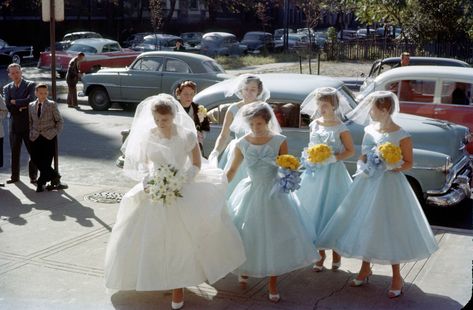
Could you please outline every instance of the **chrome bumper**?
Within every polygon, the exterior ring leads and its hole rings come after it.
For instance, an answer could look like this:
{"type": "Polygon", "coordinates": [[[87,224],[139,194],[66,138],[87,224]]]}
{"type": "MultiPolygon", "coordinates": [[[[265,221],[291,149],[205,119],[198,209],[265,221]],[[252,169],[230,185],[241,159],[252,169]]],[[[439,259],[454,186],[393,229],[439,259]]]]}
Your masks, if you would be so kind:
{"type": "Polygon", "coordinates": [[[471,160],[464,168],[453,180],[452,185],[449,191],[444,194],[440,195],[428,195],[426,201],[427,205],[442,207],[448,207],[453,206],[459,203],[465,199],[470,198],[471,192],[471,185],[473,169],[473,164],[472,166],[471,160]]]}

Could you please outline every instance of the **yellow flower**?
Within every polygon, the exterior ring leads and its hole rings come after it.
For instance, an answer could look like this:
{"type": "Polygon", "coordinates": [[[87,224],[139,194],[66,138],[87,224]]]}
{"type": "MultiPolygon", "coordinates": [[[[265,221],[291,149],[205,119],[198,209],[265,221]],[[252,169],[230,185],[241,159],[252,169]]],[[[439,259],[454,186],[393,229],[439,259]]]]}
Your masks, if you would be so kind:
{"type": "Polygon", "coordinates": [[[400,147],[389,142],[386,142],[378,147],[379,153],[383,160],[388,164],[393,164],[397,163],[402,160],[402,154],[401,149],[400,147]]]}
{"type": "Polygon", "coordinates": [[[207,114],[207,110],[203,105],[199,105],[198,108],[198,113],[200,113],[206,116],[207,114]]]}
{"type": "Polygon", "coordinates": [[[308,161],[313,164],[315,164],[320,163],[326,161],[331,155],[332,157],[332,149],[326,144],[317,144],[312,146],[307,149],[307,153],[308,161]]]}
{"type": "Polygon", "coordinates": [[[297,170],[299,168],[300,164],[299,160],[294,156],[293,155],[285,154],[286,155],[281,155],[276,158],[276,164],[281,167],[287,169],[293,170],[297,170]]]}

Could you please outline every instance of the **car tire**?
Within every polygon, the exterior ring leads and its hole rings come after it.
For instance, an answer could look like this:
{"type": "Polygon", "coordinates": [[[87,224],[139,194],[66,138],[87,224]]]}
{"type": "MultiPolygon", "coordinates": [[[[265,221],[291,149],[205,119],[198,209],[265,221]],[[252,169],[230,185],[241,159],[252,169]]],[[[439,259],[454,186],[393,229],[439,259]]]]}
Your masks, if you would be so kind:
{"type": "Polygon", "coordinates": [[[13,54],[12,57],[12,62],[17,64],[21,64],[21,56],[16,54],[13,54]]]}
{"type": "Polygon", "coordinates": [[[93,110],[100,111],[104,111],[108,110],[111,106],[111,104],[107,91],[102,87],[94,87],[90,92],[88,96],[88,100],[89,104],[93,109],[93,110]]]}

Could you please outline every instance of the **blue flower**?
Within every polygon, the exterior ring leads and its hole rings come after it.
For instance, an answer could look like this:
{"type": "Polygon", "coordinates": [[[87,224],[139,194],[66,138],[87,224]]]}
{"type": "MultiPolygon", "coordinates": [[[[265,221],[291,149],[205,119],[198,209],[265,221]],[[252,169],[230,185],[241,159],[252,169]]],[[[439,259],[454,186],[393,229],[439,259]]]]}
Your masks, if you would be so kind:
{"type": "Polygon", "coordinates": [[[279,176],[278,185],[279,191],[284,193],[288,193],[296,190],[300,188],[300,184],[301,180],[300,176],[301,172],[296,170],[291,170],[280,168],[278,170],[278,178],[279,176]]]}

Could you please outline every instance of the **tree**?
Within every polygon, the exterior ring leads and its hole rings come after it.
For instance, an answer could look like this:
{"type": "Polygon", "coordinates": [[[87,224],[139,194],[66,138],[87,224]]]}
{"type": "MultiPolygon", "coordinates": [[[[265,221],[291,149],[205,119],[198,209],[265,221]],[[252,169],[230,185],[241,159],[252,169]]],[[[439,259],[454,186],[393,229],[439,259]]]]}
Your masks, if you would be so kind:
{"type": "Polygon", "coordinates": [[[271,18],[268,13],[269,3],[271,1],[258,1],[256,5],[256,15],[257,17],[260,21],[262,26],[262,30],[265,31],[266,27],[269,26],[271,18]]]}
{"type": "Polygon", "coordinates": [[[153,27],[154,32],[158,32],[162,27],[164,21],[164,17],[163,13],[165,6],[161,0],[149,0],[150,19],[153,27]]]}

